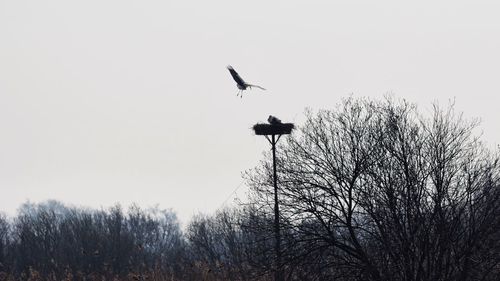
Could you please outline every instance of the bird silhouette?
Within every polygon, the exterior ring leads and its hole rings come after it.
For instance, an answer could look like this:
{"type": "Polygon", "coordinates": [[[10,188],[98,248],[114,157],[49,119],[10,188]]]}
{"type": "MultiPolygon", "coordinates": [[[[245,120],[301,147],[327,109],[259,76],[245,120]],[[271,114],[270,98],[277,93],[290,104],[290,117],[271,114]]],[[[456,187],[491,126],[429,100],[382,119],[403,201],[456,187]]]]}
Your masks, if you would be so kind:
{"type": "Polygon", "coordinates": [[[281,120],[274,116],[270,115],[269,116],[267,120],[271,125],[275,125],[282,124],[281,120]]]}
{"type": "Polygon", "coordinates": [[[237,86],[239,90],[237,94],[237,96],[243,97],[242,96],[242,92],[248,88],[256,87],[262,90],[266,90],[266,89],[258,85],[249,84],[244,81],[234,69],[231,65],[228,65],[227,68],[229,71],[231,75],[237,84],[237,86]]]}

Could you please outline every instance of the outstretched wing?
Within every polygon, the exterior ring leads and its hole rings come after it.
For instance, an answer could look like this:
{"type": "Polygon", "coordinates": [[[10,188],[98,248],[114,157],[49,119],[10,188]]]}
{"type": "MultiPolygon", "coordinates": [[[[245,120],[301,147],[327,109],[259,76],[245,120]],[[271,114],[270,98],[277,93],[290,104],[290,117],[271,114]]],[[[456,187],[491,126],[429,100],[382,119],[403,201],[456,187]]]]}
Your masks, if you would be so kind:
{"type": "Polygon", "coordinates": [[[249,87],[254,87],[258,88],[262,90],[266,90],[266,89],[258,85],[249,84],[245,84],[249,87]]]}
{"type": "Polygon", "coordinates": [[[233,68],[231,65],[228,65],[227,68],[229,71],[231,75],[238,85],[245,86],[246,86],[246,84],[242,78],[239,75],[233,68]]]}

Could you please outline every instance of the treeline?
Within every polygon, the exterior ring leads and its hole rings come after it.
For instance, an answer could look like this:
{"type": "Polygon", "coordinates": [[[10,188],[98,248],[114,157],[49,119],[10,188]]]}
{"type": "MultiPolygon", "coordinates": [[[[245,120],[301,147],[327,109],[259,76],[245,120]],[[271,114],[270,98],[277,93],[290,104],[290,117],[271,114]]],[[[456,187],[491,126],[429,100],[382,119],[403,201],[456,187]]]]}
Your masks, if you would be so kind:
{"type": "Polygon", "coordinates": [[[205,280],[209,278],[222,278],[226,280],[248,280],[259,277],[263,272],[257,273],[253,267],[265,267],[273,257],[262,257],[268,255],[266,237],[255,231],[244,231],[245,225],[257,224],[262,225],[266,223],[264,218],[255,216],[256,212],[237,210],[225,210],[212,217],[199,216],[194,218],[184,233],[181,229],[175,214],[170,210],[142,209],[134,206],[125,211],[118,206],[105,210],[96,210],[68,207],[56,201],[51,201],[39,204],[24,204],[15,218],[0,217],[0,280],[205,280]]]}
{"type": "Polygon", "coordinates": [[[171,210],[144,209],[134,206],[124,211],[119,205],[106,210],[97,210],[68,207],[57,201],[49,201],[41,204],[23,204],[15,218],[0,217],[0,280],[212,280],[266,280],[273,257],[266,225],[273,221],[264,214],[250,207],[222,210],[213,216],[196,216],[183,232],[175,215],[171,210]]]}
{"type": "Polygon", "coordinates": [[[0,218],[0,270],[20,280],[47,280],[65,280],[64,278],[74,278],[78,280],[99,279],[104,276],[108,281],[115,277],[123,277],[131,273],[142,273],[154,269],[174,276],[183,272],[182,263],[176,261],[183,258],[185,243],[175,215],[169,211],[152,210],[146,211],[136,207],[130,208],[125,214],[119,206],[106,210],[96,210],[69,208],[57,202],[52,201],[40,204],[26,204],[21,207],[18,215],[13,219],[0,218]]]}
{"type": "Polygon", "coordinates": [[[263,280],[273,280],[275,270],[280,267],[286,280],[379,280],[422,280],[500,280],[500,152],[487,149],[474,134],[477,123],[465,119],[451,107],[444,110],[435,105],[429,117],[420,115],[415,106],[404,101],[385,100],[375,101],[351,98],[344,101],[338,109],[306,113],[307,120],[292,135],[280,141],[278,151],[281,245],[282,264],[275,263],[275,242],[273,200],[272,165],[267,156],[258,167],[247,172],[246,177],[252,192],[247,204],[231,209],[220,210],[216,214],[195,216],[182,231],[173,211],[133,208],[122,210],[119,206],[106,210],[94,210],[68,207],[56,202],[23,205],[15,218],[0,217],[0,280],[263,280]]]}

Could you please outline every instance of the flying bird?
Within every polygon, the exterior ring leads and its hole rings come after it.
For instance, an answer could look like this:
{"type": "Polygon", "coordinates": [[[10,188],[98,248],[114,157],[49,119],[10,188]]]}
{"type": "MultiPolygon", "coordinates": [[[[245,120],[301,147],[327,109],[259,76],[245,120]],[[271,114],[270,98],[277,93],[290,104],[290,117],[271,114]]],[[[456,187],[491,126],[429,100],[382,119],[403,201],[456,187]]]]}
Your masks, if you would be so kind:
{"type": "Polygon", "coordinates": [[[246,83],[239,75],[234,69],[232,66],[228,65],[227,68],[229,71],[231,75],[237,84],[237,86],[239,90],[237,94],[237,96],[243,97],[242,96],[242,92],[248,88],[256,87],[262,90],[266,90],[266,89],[260,86],[246,83]]]}

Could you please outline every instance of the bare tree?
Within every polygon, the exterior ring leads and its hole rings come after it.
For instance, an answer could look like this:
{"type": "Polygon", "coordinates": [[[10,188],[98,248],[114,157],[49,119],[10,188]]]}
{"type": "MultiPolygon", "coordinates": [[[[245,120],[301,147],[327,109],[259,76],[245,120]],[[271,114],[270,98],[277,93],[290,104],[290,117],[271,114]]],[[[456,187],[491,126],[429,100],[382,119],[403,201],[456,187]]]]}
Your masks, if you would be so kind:
{"type": "MultiPolygon", "coordinates": [[[[307,112],[307,121],[280,150],[278,171],[283,227],[291,229],[297,234],[296,246],[287,250],[290,257],[297,256],[305,260],[312,256],[321,256],[325,269],[318,272],[317,279],[325,278],[323,273],[347,280],[472,280],[476,278],[491,278],[500,261],[493,249],[498,249],[498,215],[500,203],[498,154],[490,154],[473,134],[476,123],[465,120],[450,108],[444,111],[435,105],[432,118],[420,117],[415,106],[404,101],[398,102],[391,99],[376,101],[350,98],[344,101],[339,110],[333,111],[323,110],[315,114],[307,112]]],[[[261,203],[265,205],[271,191],[269,165],[265,163],[250,174],[250,180],[261,203]]]]}
{"type": "Polygon", "coordinates": [[[271,272],[270,262],[273,256],[273,221],[271,216],[267,216],[251,206],[247,206],[237,209],[226,209],[220,210],[213,216],[200,215],[195,217],[189,225],[186,234],[189,244],[189,249],[192,262],[200,274],[207,272],[217,280],[265,280],[271,272]]]}

